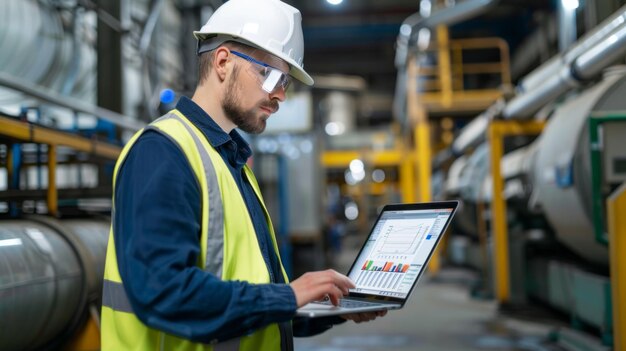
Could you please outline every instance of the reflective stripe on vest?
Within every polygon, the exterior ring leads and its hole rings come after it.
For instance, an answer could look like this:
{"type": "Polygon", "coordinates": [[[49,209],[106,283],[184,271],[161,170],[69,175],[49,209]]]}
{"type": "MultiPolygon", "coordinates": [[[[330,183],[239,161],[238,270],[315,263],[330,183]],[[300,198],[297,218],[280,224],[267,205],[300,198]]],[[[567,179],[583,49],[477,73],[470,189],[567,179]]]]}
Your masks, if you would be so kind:
{"type": "MultiPolygon", "coordinates": [[[[210,157],[195,133],[187,123],[179,116],[173,113],[170,113],[161,118],[165,119],[168,118],[173,118],[179,121],[187,130],[192,137],[202,160],[209,196],[208,220],[208,239],[206,245],[206,258],[205,271],[209,272],[221,278],[222,274],[223,248],[224,218],[222,200],[215,170],[210,157]]],[[[163,134],[159,129],[151,126],[150,129],[153,129],[163,134]]],[[[203,212],[208,209],[202,209],[203,212]]]]}
{"type": "MultiPolygon", "coordinates": [[[[204,251],[198,264],[206,271],[220,278],[225,274],[224,279],[242,279],[240,274],[245,271],[243,280],[250,280],[255,283],[255,277],[264,276],[257,283],[265,282],[267,271],[255,269],[260,263],[266,269],[257,244],[250,246],[253,241],[248,240],[247,249],[233,251],[232,245],[227,257],[225,242],[227,236],[224,220],[226,212],[232,218],[240,214],[238,207],[244,205],[238,195],[234,180],[229,180],[230,173],[222,174],[224,165],[220,155],[204,140],[200,140],[202,133],[177,111],[173,111],[152,123],[167,122],[161,126],[173,129],[162,129],[152,124],[133,137],[123,152],[115,172],[116,176],[126,154],[142,132],[146,130],[154,130],[167,137],[177,145],[189,160],[197,179],[201,183],[202,199],[202,226],[203,238],[201,244],[204,251]],[[233,260],[238,257],[249,257],[254,265],[244,265],[243,271],[232,271],[233,260]],[[229,202],[224,204],[220,191],[225,191],[225,195],[229,202]],[[230,262],[231,266],[224,266],[224,262],[230,262]],[[216,166],[221,171],[219,176],[216,171],[216,166]],[[174,124],[167,120],[177,120],[174,124]]],[[[229,351],[242,349],[251,350],[262,348],[276,350],[281,347],[280,336],[286,332],[274,324],[261,329],[248,336],[234,339],[221,343],[213,342],[209,345],[193,343],[164,333],[146,326],[137,319],[133,312],[117,269],[113,232],[111,232],[107,258],[103,291],[103,339],[107,335],[110,341],[103,345],[103,349],[114,349],[127,348],[140,349],[201,350],[229,351]],[[120,325],[110,324],[119,319],[120,325]]],[[[249,233],[253,228],[245,214],[241,224],[228,224],[229,228],[231,243],[240,243],[242,233],[249,233]]],[[[254,188],[256,183],[252,174],[246,169],[254,188]]],[[[269,229],[274,235],[268,218],[269,229]]],[[[255,186],[260,202],[260,194],[255,186]]],[[[275,250],[277,244],[273,238],[275,250]]]]}
{"type": "MultiPolygon", "coordinates": [[[[209,272],[220,278],[222,274],[224,221],[223,216],[223,206],[216,174],[210,157],[195,134],[187,124],[176,114],[170,113],[154,121],[156,122],[165,120],[171,118],[178,120],[187,130],[192,137],[199,152],[204,170],[209,196],[208,217],[209,215],[208,239],[206,245],[207,257],[205,267],[205,271],[209,272]]],[[[132,313],[132,309],[122,283],[120,283],[104,280],[103,287],[103,305],[118,311],[132,313]]],[[[156,127],[149,125],[143,129],[155,131],[171,140],[177,146],[176,141],[156,127]]],[[[202,211],[208,210],[203,208],[202,211]]],[[[114,222],[115,215],[112,219],[114,222]]]]}
{"type": "Polygon", "coordinates": [[[105,279],[103,282],[103,290],[102,305],[112,308],[114,310],[122,312],[133,313],[132,309],[123,285],[122,283],[115,282],[105,279]]]}

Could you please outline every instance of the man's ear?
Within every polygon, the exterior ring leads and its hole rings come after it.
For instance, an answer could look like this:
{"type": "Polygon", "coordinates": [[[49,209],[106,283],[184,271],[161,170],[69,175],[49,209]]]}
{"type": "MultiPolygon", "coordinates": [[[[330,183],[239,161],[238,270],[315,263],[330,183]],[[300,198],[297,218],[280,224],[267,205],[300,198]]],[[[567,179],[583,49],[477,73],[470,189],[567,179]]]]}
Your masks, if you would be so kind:
{"type": "Polygon", "coordinates": [[[223,47],[219,47],[215,50],[213,62],[213,67],[212,67],[220,81],[224,81],[226,79],[226,75],[229,68],[228,64],[230,52],[227,48],[222,46],[223,47]]]}

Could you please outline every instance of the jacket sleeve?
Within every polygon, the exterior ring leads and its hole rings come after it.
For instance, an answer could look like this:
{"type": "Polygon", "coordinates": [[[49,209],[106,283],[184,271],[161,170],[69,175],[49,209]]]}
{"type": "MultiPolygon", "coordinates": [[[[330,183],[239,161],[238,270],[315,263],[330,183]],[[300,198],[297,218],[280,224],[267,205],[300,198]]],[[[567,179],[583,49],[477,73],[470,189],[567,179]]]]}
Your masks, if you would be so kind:
{"type": "Polygon", "coordinates": [[[137,140],[119,171],[115,192],[115,219],[114,236],[119,270],[133,311],[142,322],[149,326],[195,342],[220,341],[248,334],[271,323],[287,321],[294,317],[296,302],[292,288],[284,284],[271,284],[255,285],[239,281],[223,281],[197,267],[200,251],[201,198],[199,185],[184,154],[172,141],[155,131],[147,131],[137,140]]]}

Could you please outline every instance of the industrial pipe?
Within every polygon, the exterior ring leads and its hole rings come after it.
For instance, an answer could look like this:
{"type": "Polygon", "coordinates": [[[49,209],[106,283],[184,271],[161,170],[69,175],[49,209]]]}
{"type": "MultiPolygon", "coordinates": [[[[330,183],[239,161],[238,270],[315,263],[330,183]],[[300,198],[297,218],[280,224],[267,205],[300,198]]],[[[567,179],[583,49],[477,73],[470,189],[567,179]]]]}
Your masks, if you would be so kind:
{"type": "Polygon", "coordinates": [[[36,98],[42,101],[52,103],[59,106],[68,108],[76,112],[81,112],[101,118],[126,129],[135,131],[142,128],[146,125],[134,118],[111,111],[71,97],[61,95],[44,89],[31,83],[24,82],[8,74],[0,72],[0,86],[5,86],[22,92],[28,95],[36,98]]]}
{"type": "MultiPolygon", "coordinates": [[[[569,90],[578,86],[580,82],[595,77],[605,68],[619,58],[623,56],[626,50],[626,5],[577,42],[566,52],[553,58],[526,76],[517,87],[518,95],[507,103],[500,115],[506,119],[530,117],[540,108],[569,90]]],[[[453,145],[453,151],[458,154],[462,153],[469,146],[478,144],[485,139],[486,127],[482,115],[478,115],[476,123],[471,123],[461,130],[459,136],[453,145]]]]}
{"type": "Polygon", "coordinates": [[[504,103],[501,99],[496,102],[485,111],[475,118],[462,129],[460,134],[455,139],[452,145],[452,153],[455,155],[462,155],[466,149],[477,146],[485,140],[486,131],[489,124],[494,118],[495,116],[499,115],[504,107],[504,103]]]}
{"type": "Polygon", "coordinates": [[[626,5],[580,40],[565,53],[557,56],[535,70],[526,77],[518,87],[519,95],[509,102],[503,112],[503,117],[507,119],[518,118],[527,118],[531,116],[542,106],[574,87],[578,86],[580,81],[594,77],[626,52],[626,48],[623,44],[626,40],[626,5]]]}
{"type": "Polygon", "coordinates": [[[590,79],[595,77],[606,67],[613,63],[618,59],[623,57],[626,50],[626,23],[619,28],[606,39],[600,42],[578,57],[573,63],[572,70],[578,79],[590,79]]]}
{"type": "Polygon", "coordinates": [[[521,92],[529,92],[537,86],[542,84],[550,76],[564,63],[571,63],[576,58],[586,52],[592,47],[602,41],[626,22],[626,6],[624,6],[581,38],[562,55],[556,56],[545,63],[533,71],[523,78],[517,88],[521,92]]]}
{"type": "Polygon", "coordinates": [[[26,220],[3,220],[0,229],[0,310],[2,314],[0,321],[0,350],[30,350],[43,348],[58,349],[63,341],[67,340],[80,324],[84,317],[89,304],[97,304],[101,293],[101,287],[109,228],[109,220],[67,220],[61,221],[44,217],[33,217],[26,220]]]}

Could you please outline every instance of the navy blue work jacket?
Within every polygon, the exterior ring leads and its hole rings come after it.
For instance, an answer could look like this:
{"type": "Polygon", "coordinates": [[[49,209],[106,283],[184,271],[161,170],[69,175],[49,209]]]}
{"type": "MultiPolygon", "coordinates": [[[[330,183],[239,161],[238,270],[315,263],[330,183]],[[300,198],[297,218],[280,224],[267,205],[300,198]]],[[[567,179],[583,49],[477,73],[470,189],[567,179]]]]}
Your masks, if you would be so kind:
{"type": "MultiPolygon", "coordinates": [[[[181,336],[198,335],[196,342],[208,342],[215,339],[223,340],[247,334],[268,324],[288,321],[293,318],[297,307],[294,292],[283,280],[271,242],[269,231],[261,205],[243,171],[243,166],[253,152],[236,130],[227,135],[193,100],[182,97],[176,106],[204,135],[225,161],[238,185],[252,218],[262,253],[274,284],[251,284],[239,281],[223,281],[195,266],[200,254],[201,198],[199,185],[182,151],[166,137],[154,131],[146,131],[136,142],[119,171],[115,192],[115,242],[119,271],[135,315],[149,326],[181,336]]],[[[313,335],[329,328],[339,319],[313,320],[295,318],[293,325],[295,336],[313,335]]]]}

